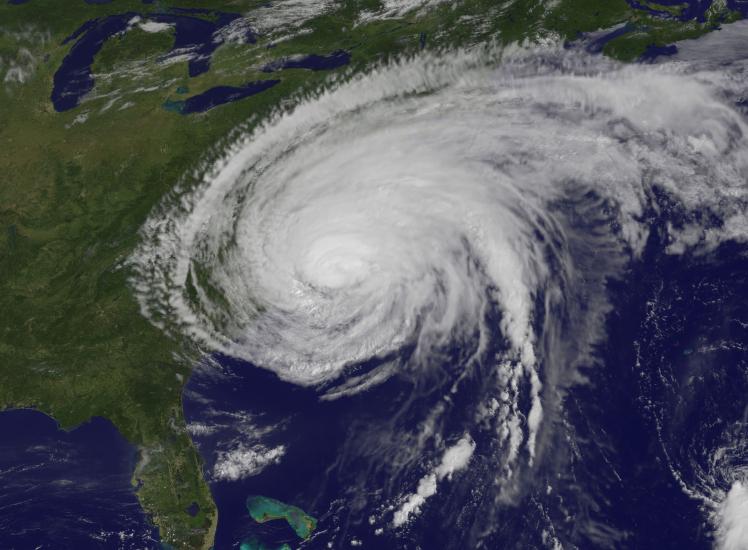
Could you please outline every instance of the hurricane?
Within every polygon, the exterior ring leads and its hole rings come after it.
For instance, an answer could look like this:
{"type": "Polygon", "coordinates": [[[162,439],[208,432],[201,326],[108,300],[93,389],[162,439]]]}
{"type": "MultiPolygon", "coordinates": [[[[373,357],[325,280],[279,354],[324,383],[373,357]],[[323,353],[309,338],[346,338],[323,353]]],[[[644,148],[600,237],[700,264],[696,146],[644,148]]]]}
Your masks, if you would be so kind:
{"type": "MultiPolygon", "coordinates": [[[[748,125],[734,99],[743,88],[740,71],[716,72],[689,62],[625,65],[550,43],[541,47],[488,47],[420,54],[335,78],[258,123],[239,124],[234,136],[200,172],[186,177],[156,209],[141,230],[141,243],[130,259],[132,284],[143,314],[172,337],[193,342],[206,358],[225,357],[269,372],[329,407],[355,406],[339,469],[363,459],[372,475],[349,483],[370,496],[368,506],[345,504],[352,523],[380,538],[401,536],[442,497],[463,526],[441,541],[442,547],[487,547],[503,533],[497,522],[533,494],[538,530],[526,540],[548,548],[587,543],[616,548],[631,535],[622,524],[604,529],[592,510],[605,509],[608,495],[602,481],[597,494],[555,500],[563,484],[577,487],[584,475],[569,465],[589,459],[583,443],[571,444],[569,435],[582,433],[574,392],[592,392],[605,402],[603,350],[614,337],[640,349],[647,344],[633,335],[612,333],[608,322],[622,303],[611,295],[638,274],[645,258],[666,262],[707,259],[727,243],[743,244],[748,236],[748,125]],[[568,529],[563,518],[575,511],[585,517],[576,531],[568,529]],[[381,410],[377,416],[359,404],[375,393],[381,410]]],[[[744,507],[746,479],[744,419],[726,420],[719,432],[744,446],[732,453],[710,438],[695,455],[669,444],[666,401],[649,418],[675,484],[699,506],[713,544],[737,549],[745,538],[735,507],[744,507]]],[[[658,402],[648,374],[640,398],[658,402]]]]}

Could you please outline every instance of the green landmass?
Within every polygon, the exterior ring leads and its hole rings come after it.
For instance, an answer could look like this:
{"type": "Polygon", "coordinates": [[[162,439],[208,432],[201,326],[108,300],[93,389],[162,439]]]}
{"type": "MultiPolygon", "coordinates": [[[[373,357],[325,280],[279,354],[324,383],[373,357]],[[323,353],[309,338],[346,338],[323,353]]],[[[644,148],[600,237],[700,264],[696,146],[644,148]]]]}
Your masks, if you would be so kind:
{"type": "MultiPolygon", "coordinates": [[[[264,63],[290,54],[326,54],[342,48],[352,53],[352,65],[340,71],[360,71],[392,56],[494,40],[503,43],[557,36],[573,41],[581,33],[629,23],[633,31],[607,44],[603,53],[624,60],[636,59],[648,47],[702,34],[737,16],[715,7],[705,23],[659,18],[631,8],[624,0],[560,0],[551,9],[541,0],[467,0],[445,3],[419,16],[359,22],[360,13],[380,7],[377,0],[343,0],[335,10],[304,23],[305,32],[268,48],[268,39],[260,36],[257,44],[226,44],[215,51],[210,72],[190,79],[185,61],[165,65],[158,60],[171,46],[172,34],[134,30],[108,40],[94,61],[95,88],[75,110],[56,113],[50,101],[54,73],[72,46],[61,42],[88,19],[129,11],[162,11],[171,6],[209,8],[246,14],[266,0],[161,1],[151,7],[138,0],[115,0],[108,4],[90,5],[80,0],[31,0],[23,5],[0,4],[0,329],[0,408],[33,407],[52,416],[68,429],[96,415],[108,418],[142,454],[133,478],[141,504],[159,528],[163,542],[178,549],[211,547],[217,516],[198,455],[187,432],[180,397],[197,353],[189,342],[170,340],[141,316],[128,285],[129,274],[123,263],[138,241],[138,230],[156,203],[179,179],[193,174],[240,122],[259,120],[278,105],[292,103],[306,91],[321,87],[331,72],[294,69],[270,75],[258,70],[264,63]],[[217,85],[233,85],[278,76],[283,82],[266,92],[198,114],[185,116],[167,107],[217,85]],[[193,517],[186,510],[197,502],[199,513],[193,517]]],[[[283,516],[303,539],[314,529],[314,520],[297,508],[286,507],[283,516]]],[[[263,518],[274,517],[266,498],[263,518]]]]}
{"type": "Polygon", "coordinates": [[[298,536],[302,539],[308,539],[316,527],[318,521],[299,508],[268,497],[254,495],[247,498],[246,504],[249,514],[256,522],[261,523],[276,520],[285,520],[298,536]]]}
{"type": "Polygon", "coordinates": [[[630,19],[631,31],[608,42],[604,47],[603,52],[607,55],[623,61],[634,61],[647,51],[649,46],[662,47],[681,40],[697,38],[711,31],[718,29],[721,24],[737,21],[740,15],[736,12],[730,12],[725,9],[711,9],[705,22],[701,23],[696,21],[683,22],[672,19],[663,19],[647,15],[641,15],[630,19]]]}

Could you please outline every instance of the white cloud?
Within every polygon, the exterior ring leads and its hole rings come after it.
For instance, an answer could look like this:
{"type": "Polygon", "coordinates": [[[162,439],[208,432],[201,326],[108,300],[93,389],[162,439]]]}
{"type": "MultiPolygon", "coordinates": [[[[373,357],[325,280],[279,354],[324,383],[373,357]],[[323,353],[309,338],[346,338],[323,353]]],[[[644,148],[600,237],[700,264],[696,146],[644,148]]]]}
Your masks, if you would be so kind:
{"type": "Polygon", "coordinates": [[[254,29],[263,34],[272,34],[279,31],[286,32],[300,27],[308,21],[334,9],[339,5],[339,0],[277,0],[267,5],[258,7],[247,14],[247,18],[254,29]]]}
{"type": "MultiPolygon", "coordinates": [[[[589,191],[612,208],[599,240],[620,267],[642,251],[650,229],[645,213],[655,192],[664,193],[698,224],[709,217],[695,215],[711,210],[725,225],[670,227],[671,253],[685,252],[702,240],[712,247],[728,238],[747,238],[748,126],[740,113],[724,99],[721,79],[684,65],[623,65],[556,46],[539,48],[457,52],[442,56],[425,54],[334,82],[326,91],[305,98],[291,111],[282,111],[238,139],[196,185],[190,178],[165,199],[142,228],[143,242],[131,259],[134,287],[144,314],[169,333],[195,340],[206,349],[241,358],[267,369],[289,382],[307,386],[344,379],[354,386],[331,386],[327,396],[339,396],[346,390],[372,387],[400,368],[429,369],[440,359],[439,349],[453,348],[477,334],[501,337],[508,349],[495,357],[497,404],[494,423],[507,455],[501,475],[512,476],[525,451],[533,461],[544,415],[542,397],[554,391],[554,382],[575,378],[536,348],[535,322],[564,304],[567,290],[576,290],[579,260],[565,247],[567,222],[556,206],[572,194],[589,191]],[[383,367],[358,373],[355,380],[342,376],[350,366],[377,357],[397,357],[383,367]],[[488,324],[486,312],[497,307],[502,315],[496,325],[488,324]],[[399,353],[407,343],[415,352],[401,359],[399,353]],[[536,356],[545,358],[549,370],[540,370],[536,356]],[[184,292],[189,280],[196,291],[184,292]]],[[[584,318],[597,319],[610,306],[602,299],[585,302],[584,318]]],[[[426,477],[408,509],[418,509],[434,485],[426,477]]],[[[590,330],[577,345],[586,349],[600,332],[590,330]]],[[[746,74],[736,70],[733,78],[744,85],[746,74]]]]}
{"type": "Polygon", "coordinates": [[[191,435],[196,436],[205,436],[210,435],[218,430],[220,426],[214,425],[209,425],[204,423],[195,422],[188,424],[187,428],[191,435]]]}
{"type": "Polygon", "coordinates": [[[170,31],[174,26],[168,23],[152,21],[146,21],[139,24],[139,28],[145,32],[150,33],[157,33],[166,31],[170,31]]]}
{"type": "Polygon", "coordinates": [[[393,525],[399,527],[408,521],[411,517],[419,512],[421,507],[429,497],[437,493],[437,483],[445,478],[451,479],[454,472],[465,468],[469,463],[475,449],[475,444],[471,437],[467,434],[444,453],[440,465],[432,472],[423,477],[419,482],[416,492],[408,496],[403,504],[394,514],[393,525]]]}
{"type": "Polygon", "coordinates": [[[448,0],[382,0],[381,4],[381,8],[375,11],[367,11],[362,14],[360,22],[366,22],[374,20],[387,19],[402,17],[410,12],[414,12],[421,13],[442,4],[448,3],[448,0]]]}
{"type": "Polygon", "coordinates": [[[740,481],[735,481],[723,502],[719,506],[717,539],[719,550],[748,550],[748,486],[740,481]]]}
{"type": "Polygon", "coordinates": [[[220,451],[213,470],[213,478],[219,480],[227,480],[234,481],[259,474],[263,470],[269,465],[279,463],[285,452],[285,447],[281,446],[270,449],[262,445],[256,445],[248,447],[241,443],[228,451],[220,451]]]}

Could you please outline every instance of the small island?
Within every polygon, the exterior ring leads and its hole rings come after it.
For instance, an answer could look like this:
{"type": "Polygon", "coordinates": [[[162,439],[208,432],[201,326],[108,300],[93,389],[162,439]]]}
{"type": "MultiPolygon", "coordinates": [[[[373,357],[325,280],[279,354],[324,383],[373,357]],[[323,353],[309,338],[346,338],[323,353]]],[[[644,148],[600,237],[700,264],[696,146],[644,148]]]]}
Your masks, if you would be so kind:
{"type": "Polygon", "coordinates": [[[299,508],[268,497],[254,495],[247,498],[246,504],[249,514],[256,522],[261,523],[279,519],[284,519],[300,538],[305,539],[309,538],[317,525],[317,521],[314,517],[307,515],[304,511],[299,508]]]}

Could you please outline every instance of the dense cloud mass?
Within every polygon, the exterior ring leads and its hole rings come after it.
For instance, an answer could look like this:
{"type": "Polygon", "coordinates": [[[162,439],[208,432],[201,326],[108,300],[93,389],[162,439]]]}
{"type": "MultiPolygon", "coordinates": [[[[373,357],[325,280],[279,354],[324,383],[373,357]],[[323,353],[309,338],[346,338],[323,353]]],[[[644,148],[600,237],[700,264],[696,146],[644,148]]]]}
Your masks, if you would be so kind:
{"type": "MultiPolygon", "coordinates": [[[[474,430],[489,425],[502,443],[502,479],[511,479],[523,463],[529,468],[542,454],[543,419],[555,405],[555,390],[578,380],[573,367],[602,336],[599,321],[608,309],[602,281],[595,287],[595,275],[622,275],[624,265],[639,256],[651,229],[647,221],[665,196],[683,215],[668,226],[669,254],[704,253],[726,238],[744,240],[748,146],[746,122],[725,98],[729,83],[686,64],[622,66],[603,59],[551,48],[539,50],[485,51],[420,57],[388,65],[327,88],[239,139],[198,185],[183,185],[164,201],[143,229],[144,242],[132,257],[133,283],[144,314],[165,331],[197,341],[206,351],[236,357],[272,371],[286,381],[305,386],[319,385],[328,399],[339,398],[382,382],[395,373],[422,378],[448,355],[467,371],[475,362],[491,365],[492,388],[475,403],[474,430]],[[570,231],[569,202],[588,202],[594,212],[605,212],[594,232],[582,237],[570,231]],[[560,336],[575,327],[573,346],[560,336]]],[[[404,522],[447,474],[436,471],[423,479],[434,484],[413,494],[396,521],[404,522]]],[[[466,467],[475,446],[466,432],[463,441],[460,467],[466,467]]],[[[737,487],[731,500],[743,502],[737,487]]]]}

